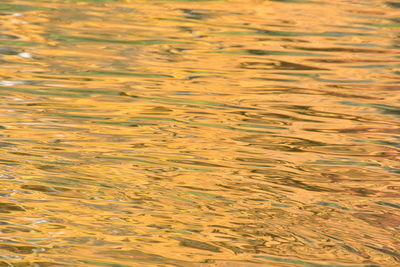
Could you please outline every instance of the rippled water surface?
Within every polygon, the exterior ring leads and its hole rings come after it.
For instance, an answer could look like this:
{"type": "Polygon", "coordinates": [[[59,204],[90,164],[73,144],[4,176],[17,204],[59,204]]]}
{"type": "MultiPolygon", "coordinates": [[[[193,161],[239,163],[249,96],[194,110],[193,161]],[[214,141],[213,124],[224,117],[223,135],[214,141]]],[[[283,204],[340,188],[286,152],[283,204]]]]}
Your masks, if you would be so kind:
{"type": "Polygon", "coordinates": [[[366,266],[400,266],[400,30],[400,2],[393,0],[269,0],[223,0],[217,1],[171,0],[0,0],[0,266],[202,266],[254,267],[259,266],[366,266]]]}

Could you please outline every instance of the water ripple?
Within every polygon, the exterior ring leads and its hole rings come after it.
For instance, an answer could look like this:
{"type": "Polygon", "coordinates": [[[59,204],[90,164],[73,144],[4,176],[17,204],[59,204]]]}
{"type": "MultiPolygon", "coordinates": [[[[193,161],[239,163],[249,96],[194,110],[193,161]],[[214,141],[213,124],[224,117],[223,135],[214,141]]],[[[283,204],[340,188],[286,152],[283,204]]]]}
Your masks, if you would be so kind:
{"type": "Polygon", "coordinates": [[[137,1],[121,0],[4,0],[0,5],[0,76],[0,197],[0,266],[11,266],[313,266],[399,266],[400,192],[399,92],[398,87],[399,37],[398,3],[393,1],[358,1],[250,0],[246,1],[164,0],[137,1]]]}

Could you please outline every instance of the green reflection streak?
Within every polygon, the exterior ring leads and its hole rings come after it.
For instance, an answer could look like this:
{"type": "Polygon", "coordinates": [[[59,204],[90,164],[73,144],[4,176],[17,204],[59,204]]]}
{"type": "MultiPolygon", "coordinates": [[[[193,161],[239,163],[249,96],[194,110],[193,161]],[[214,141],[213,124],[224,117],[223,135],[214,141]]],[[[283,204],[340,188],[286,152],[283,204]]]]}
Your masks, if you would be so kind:
{"type": "Polygon", "coordinates": [[[88,42],[109,43],[122,44],[139,45],[143,45],[164,44],[192,44],[189,42],[176,41],[164,40],[156,40],[152,39],[146,40],[124,40],[106,39],[102,39],[93,37],[77,36],[58,34],[54,33],[48,35],[49,38],[54,39],[59,41],[80,42],[88,42]]]}
{"type": "Polygon", "coordinates": [[[379,267],[379,265],[352,265],[332,264],[321,264],[310,262],[300,260],[292,259],[281,258],[269,256],[254,256],[257,258],[262,258],[273,261],[280,262],[285,262],[294,264],[298,266],[315,267],[379,267]]]}

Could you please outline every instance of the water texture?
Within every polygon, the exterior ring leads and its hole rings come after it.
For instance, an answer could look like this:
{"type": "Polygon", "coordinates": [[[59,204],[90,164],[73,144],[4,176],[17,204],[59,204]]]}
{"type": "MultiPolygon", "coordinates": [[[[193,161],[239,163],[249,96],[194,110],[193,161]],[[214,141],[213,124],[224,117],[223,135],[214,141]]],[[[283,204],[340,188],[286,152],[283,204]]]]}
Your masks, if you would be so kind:
{"type": "Polygon", "coordinates": [[[217,1],[183,0],[0,0],[0,266],[152,266],[245,267],[268,266],[344,267],[400,266],[400,5],[398,1],[366,0],[223,0],[217,1]]]}

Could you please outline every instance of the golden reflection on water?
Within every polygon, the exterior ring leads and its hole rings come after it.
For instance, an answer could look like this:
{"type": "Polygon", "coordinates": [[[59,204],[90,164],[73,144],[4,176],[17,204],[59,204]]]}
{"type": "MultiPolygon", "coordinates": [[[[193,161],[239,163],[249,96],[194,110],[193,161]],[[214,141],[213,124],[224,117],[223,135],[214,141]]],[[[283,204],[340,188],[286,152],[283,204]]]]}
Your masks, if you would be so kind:
{"type": "Polygon", "coordinates": [[[399,2],[382,1],[224,0],[216,1],[154,0],[3,0],[0,4],[0,94],[1,100],[0,111],[0,266],[280,266],[398,266],[400,262],[399,67],[399,2]]]}

